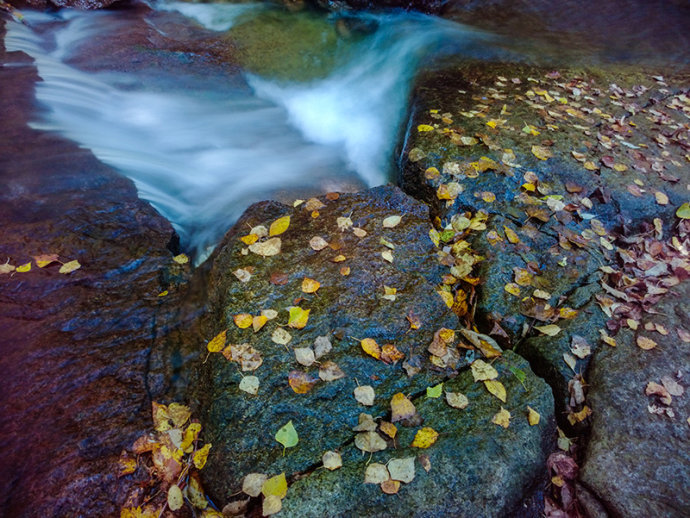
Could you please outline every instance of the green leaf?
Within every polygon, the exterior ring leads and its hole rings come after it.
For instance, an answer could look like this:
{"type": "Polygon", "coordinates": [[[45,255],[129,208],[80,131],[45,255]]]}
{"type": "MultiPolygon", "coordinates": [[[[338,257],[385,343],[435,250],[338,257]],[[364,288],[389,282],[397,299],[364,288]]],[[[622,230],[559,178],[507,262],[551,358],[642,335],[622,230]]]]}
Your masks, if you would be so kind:
{"type": "Polygon", "coordinates": [[[677,209],[676,214],[679,218],[684,219],[690,219],[690,203],[687,202],[683,204],[677,209]]]}
{"type": "Polygon", "coordinates": [[[427,399],[428,398],[438,398],[440,397],[442,393],[443,383],[441,383],[433,387],[427,387],[426,392],[427,399]]]}
{"type": "Polygon", "coordinates": [[[275,435],[275,440],[287,448],[293,447],[298,444],[299,440],[298,435],[295,429],[291,420],[278,430],[275,435]]]}
{"type": "Polygon", "coordinates": [[[525,390],[527,390],[527,388],[525,384],[526,378],[526,373],[520,369],[509,365],[509,369],[514,376],[519,380],[525,390]]]}

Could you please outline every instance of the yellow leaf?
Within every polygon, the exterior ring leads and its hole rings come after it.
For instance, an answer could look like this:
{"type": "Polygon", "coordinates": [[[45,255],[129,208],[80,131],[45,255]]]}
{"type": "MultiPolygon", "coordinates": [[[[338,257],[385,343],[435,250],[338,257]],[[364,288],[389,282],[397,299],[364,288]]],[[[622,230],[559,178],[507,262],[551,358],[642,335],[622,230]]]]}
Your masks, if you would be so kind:
{"type": "Polygon", "coordinates": [[[288,215],[280,218],[276,220],[270,225],[269,232],[269,236],[271,237],[279,235],[285,232],[288,228],[290,224],[290,216],[288,215]]]}
{"type": "Polygon", "coordinates": [[[179,448],[186,452],[191,452],[193,442],[197,439],[202,427],[200,423],[191,423],[187,428],[184,433],[183,440],[179,448]]]}
{"type": "Polygon", "coordinates": [[[533,278],[533,274],[528,270],[524,268],[514,267],[514,272],[515,282],[520,286],[530,286],[533,278]]]}
{"type": "Polygon", "coordinates": [[[654,349],[657,345],[657,343],[653,340],[649,338],[642,336],[638,336],[636,340],[637,345],[642,349],[647,350],[654,349]]]}
{"type": "Polygon", "coordinates": [[[189,407],[185,405],[178,403],[171,403],[168,407],[168,412],[171,419],[172,419],[173,423],[176,428],[182,428],[187,421],[191,416],[191,411],[189,407]]]}
{"type": "Polygon", "coordinates": [[[494,367],[480,359],[476,359],[471,365],[471,369],[473,377],[475,382],[478,381],[492,380],[498,378],[498,372],[494,367]]]}
{"type": "Polygon", "coordinates": [[[623,172],[627,170],[628,168],[626,165],[618,163],[615,163],[613,167],[613,169],[619,172],[623,172]]]}
{"type": "Polygon", "coordinates": [[[540,414],[536,411],[530,407],[529,406],[527,407],[528,413],[528,422],[530,426],[534,426],[538,424],[540,420],[540,414]]]}
{"type": "Polygon", "coordinates": [[[390,263],[392,263],[394,258],[393,255],[393,254],[390,250],[386,250],[380,253],[383,259],[390,263]]]}
{"type": "Polygon", "coordinates": [[[544,334],[550,336],[555,336],[560,333],[561,329],[560,327],[554,324],[548,324],[550,325],[538,326],[534,326],[535,329],[544,334]]]}
{"type": "Polygon", "coordinates": [[[460,393],[450,392],[445,393],[447,403],[454,408],[463,409],[467,407],[469,403],[468,398],[464,394],[460,393]]]}
{"type": "Polygon", "coordinates": [[[398,225],[401,221],[401,216],[399,215],[392,215],[394,216],[389,216],[383,219],[383,227],[386,228],[392,228],[398,225]]]}
{"type": "Polygon", "coordinates": [[[310,278],[306,277],[303,280],[301,288],[303,292],[309,294],[314,293],[318,290],[320,286],[320,282],[310,278]]]}
{"type": "Polygon", "coordinates": [[[656,191],[655,193],[655,197],[657,204],[662,205],[666,205],[669,203],[669,199],[667,195],[664,193],[660,191],[656,191]]]}
{"type": "Polygon", "coordinates": [[[484,383],[485,386],[489,392],[503,402],[506,402],[507,393],[505,388],[503,384],[496,380],[485,380],[484,383]]]}
{"type": "Polygon", "coordinates": [[[264,500],[262,504],[262,516],[269,516],[277,513],[282,510],[282,502],[281,498],[275,495],[268,495],[264,500]]]}
{"type": "MultiPolygon", "coordinates": [[[[72,272],[80,268],[81,264],[76,260],[73,260],[63,264],[59,270],[59,273],[63,274],[67,274],[72,272]]],[[[19,272],[19,267],[18,270],[19,272]]]]}
{"type": "Polygon", "coordinates": [[[211,448],[211,443],[207,443],[200,449],[194,453],[193,458],[193,463],[196,468],[200,470],[205,466],[209,452],[211,448]]]}
{"type": "Polygon", "coordinates": [[[376,341],[370,338],[366,338],[361,340],[360,344],[363,350],[368,354],[376,359],[380,359],[381,355],[381,351],[379,346],[376,341]]]}
{"type": "Polygon", "coordinates": [[[122,450],[118,463],[119,470],[118,475],[119,477],[127,475],[135,472],[137,467],[137,460],[129,455],[126,450],[122,450]]]}
{"type": "Polygon", "coordinates": [[[401,482],[396,480],[388,479],[380,484],[382,491],[387,494],[397,494],[401,486],[401,482]]]}
{"type": "Polygon", "coordinates": [[[176,485],[174,484],[170,486],[168,491],[167,500],[168,506],[171,511],[176,511],[182,508],[184,504],[184,500],[181,489],[176,485]]]}
{"type": "Polygon", "coordinates": [[[413,403],[402,393],[396,393],[391,400],[391,422],[394,423],[411,417],[416,414],[416,409],[413,403]]]}
{"type": "Polygon", "coordinates": [[[253,325],[253,316],[247,313],[242,313],[233,316],[233,320],[236,326],[241,329],[245,329],[253,325]]]}
{"type": "Polygon", "coordinates": [[[346,266],[342,266],[339,271],[342,276],[348,276],[350,273],[350,267],[346,266]]]}
{"type": "Polygon", "coordinates": [[[225,346],[227,330],[223,330],[210,341],[209,341],[207,345],[208,352],[220,352],[225,346]]]}
{"type": "Polygon", "coordinates": [[[599,169],[599,168],[594,162],[590,161],[586,161],[584,164],[584,168],[591,171],[595,171],[599,169]]]}
{"type": "Polygon", "coordinates": [[[32,264],[33,263],[30,262],[26,263],[17,267],[16,270],[17,272],[22,273],[29,272],[31,269],[32,264]]]}
{"type": "Polygon", "coordinates": [[[686,202],[679,207],[676,212],[676,216],[681,219],[690,219],[690,203],[686,202]]]}
{"type": "Polygon", "coordinates": [[[339,254],[331,260],[332,262],[337,263],[345,261],[347,259],[345,255],[339,254]]]}
{"type": "Polygon", "coordinates": [[[418,125],[418,132],[424,132],[433,131],[433,126],[422,124],[423,125],[418,125]]]}
{"type": "Polygon", "coordinates": [[[244,236],[240,237],[240,239],[243,243],[247,245],[251,245],[258,241],[259,237],[257,234],[249,234],[244,236]]]}
{"type": "Polygon", "coordinates": [[[503,226],[507,238],[509,242],[513,244],[517,244],[521,242],[516,232],[510,228],[506,226],[503,226]]]}
{"type": "Polygon", "coordinates": [[[185,264],[189,262],[189,258],[186,254],[182,253],[173,257],[173,261],[179,264],[185,264]]]}
{"type": "Polygon", "coordinates": [[[439,436],[438,432],[437,432],[432,428],[428,427],[424,427],[417,432],[411,445],[412,447],[423,448],[427,448],[434,444],[439,436]]]}
{"type": "Polygon", "coordinates": [[[381,349],[381,360],[388,364],[394,364],[398,361],[404,358],[404,354],[400,351],[392,344],[384,344],[381,349]]]}
{"type": "Polygon", "coordinates": [[[252,326],[253,330],[255,333],[259,331],[265,324],[268,320],[268,317],[264,315],[260,315],[258,316],[254,316],[252,320],[252,326]]]}
{"type": "Polygon", "coordinates": [[[520,295],[520,288],[517,284],[513,283],[508,283],[504,286],[504,290],[509,293],[517,297],[518,296],[520,295]]]}
{"type": "Polygon", "coordinates": [[[397,427],[393,424],[389,422],[385,421],[381,421],[379,425],[381,431],[389,437],[393,439],[394,439],[397,433],[397,427]]]}
{"type": "Polygon", "coordinates": [[[284,472],[279,475],[270,478],[265,481],[262,488],[262,492],[265,497],[272,496],[270,495],[276,496],[281,499],[285,497],[288,489],[285,473],[284,472]]]}
{"type": "Polygon", "coordinates": [[[531,149],[532,154],[541,160],[546,160],[554,155],[548,147],[533,145],[531,149]]]}
{"type": "Polygon", "coordinates": [[[288,326],[297,329],[301,329],[305,327],[307,323],[309,317],[310,309],[304,309],[298,306],[292,306],[289,311],[289,315],[288,326]]]}
{"type": "Polygon", "coordinates": [[[444,290],[437,290],[437,292],[441,297],[447,306],[448,308],[452,308],[454,303],[453,295],[449,292],[444,290]]]}
{"type": "Polygon", "coordinates": [[[172,428],[169,422],[170,417],[168,411],[167,406],[156,402],[152,402],[152,416],[154,424],[154,429],[161,432],[169,430],[172,428]]]}
{"type": "Polygon", "coordinates": [[[487,191],[484,191],[479,194],[481,194],[481,198],[484,202],[489,203],[493,203],[496,199],[495,193],[487,191]]]}
{"type": "Polygon", "coordinates": [[[186,488],[186,493],[187,497],[195,508],[200,509],[206,509],[208,506],[208,501],[203,491],[203,488],[199,479],[198,474],[194,473],[189,478],[189,483],[186,488]]]}
{"type": "Polygon", "coordinates": [[[575,317],[578,313],[578,311],[574,309],[567,307],[562,307],[560,308],[559,309],[559,314],[560,318],[566,319],[570,319],[575,317]]]}
{"type": "Polygon", "coordinates": [[[34,261],[35,259],[36,265],[40,268],[42,268],[49,265],[54,262],[58,261],[58,254],[42,254],[44,255],[33,256],[34,261]]]}
{"type": "Polygon", "coordinates": [[[501,407],[500,411],[492,417],[492,423],[505,428],[509,427],[511,415],[510,412],[501,407]]]}

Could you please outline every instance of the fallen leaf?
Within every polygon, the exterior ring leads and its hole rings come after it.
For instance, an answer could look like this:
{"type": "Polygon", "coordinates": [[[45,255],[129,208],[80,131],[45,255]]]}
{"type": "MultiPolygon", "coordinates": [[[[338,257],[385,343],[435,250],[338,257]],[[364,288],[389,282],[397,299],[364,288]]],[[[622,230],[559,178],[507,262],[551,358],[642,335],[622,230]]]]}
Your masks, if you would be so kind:
{"type": "Polygon", "coordinates": [[[471,365],[471,369],[473,377],[475,382],[479,381],[492,380],[498,378],[498,373],[494,367],[480,359],[476,359],[471,365]]]}
{"type": "Polygon", "coordinates": [[[381,351],[379,346],[375,340],[370,338],[366,338],[362,340],[361,339],[360,344],[364,352],[376,359],[380,359],[381,355],[381,351]]]}
{"type": "Polygon", "coordinates": [[[278,327],[273,331],[271,339],[275,343],[281,345],[285,345],[290,342],[292,338],[291,334],[282,328],[278,327]]]}
{"type": "Polygon", "coordinates": [[[249,270],[249,269],[244,268],[240,268],[236,270],[233,273],[239,281],[244,283],[248,282],[251,278],[252,274],[249,270]]]}
{"type": "Polygon", "coordinates": [[[534,328],[543,334],[550,336],[555,336],[560,333],[561,329],[560,327],[554,324],[548,324],[550,325],[538,326],[534,326],[534,328]]]}
{"type": "Polygon", "coordinates": [[[330,340],[328,336],[320,336],[315,339],[314,344],[314,353],[315,359],[319,359],[332,350],[332,345],[330,340]]]}
{"type": "Polygon", "coordinates": [[[0,274],[7,274],[13,272],[17,268],[13,265],[9,264],[9,258],[7,263],[1,264],[0,265],[0,274]]]}
{"type": "Polygon", "coordinates": [[[298,394],[304,394],[310,391],[319,380],[302,371],[294,370],[288,374],[288,382],[293,391],[298,394]]]}
{"type": "Polygon", "coordinates": [[[683,204],[676,210],[676,216],[681,219],[690,219],[690,203],[687,202],[683,204]]]}
{"type": "Polygon", "coordinates": [[[299,441],[298,435],[291,420],[282,427],[276,432],[275,436],[275,440],[284,446],[284,448],[288,448],[293,447],[297,445],[299,441]]]}
{"type": "Polygon", "coordinates": [[[387,467],[391,480],[407,483],[411,483],[415,476],[415,457],[405,457],[407,458],[392,459],[388,462],[387,467]]]}
{"type": "Polygon", "coordinates": [[[221,332],[208,342],[207,347],[208,352],[220,352],[225,346],[227,330],[224,330],[221,332]]]}
{"type": "Polygon", "coordinates": [[[185,264],[189,262],[189,258],[186,254],[182,253],[173,257],[173,261],[179,264],[185,264]]]}
{"type": "MultiPolygon", "coordinates": [[[[59,270],[59,273],[64,274],[68,274],[81,268],[81,265],[78,260],[72,260],[62,265],[59,270]]],[[[19,271],[19,268],[17,268],[17,271],[19,271]]]]}
{"type": "Polygon", "coordinates": [[[239,385],[239,389],[243,391],[252,395],[256,395],[258,393],[259,385],[260,384],[259,379],[255,376],[246,376],[241,379],[239,385]]]}
{"type": "Polygon", "coordinates": [[[373,418],[371,414],[364,413],[360,413],[358,419],[358,426],[353,427],[353,431],[362,432],[376,431],[377,425],[373,418]]]}
{"type": "Polygon", "coordinates": [[[382,297],[383,299],[391,301],[395,301],[397,297],[397,288],[394,288],[387,286],[384,285],[384,294],[382,297]]]}
{"type": "Polygon", "coordinates": [[[118,462],[118,477],[122,477],[135,472],[137,467],[137,462],[136,458],[132,457],[126,450],[122,450],[118,462]]]}
{"type": "Polygon", "coordinates": [[[391,263],[393,262],[394,256],[393,258],[393,253],[389,250],[385,250],[381,252],[381,257],[388,262],[391,263]]]}
{"type": "Polygon", "coordinates": [[[660,191],[656,191],[655,193],[655,197],[657,204],[662,205],[666,205],[669,203],[669,199],[667,195],[664,193],[660,191]]]}
{"type": "Polygon", "coordinates": [[[374,431],[358,433],[355,437],[355,446],[362,451],[369,453],[380,451],[387,449],[387,443],[379,434],[374,431]]]}
{"type": "Polygon", "coordinates": [[[229,360],[239,363],[242,371],[252,371],[257,369],[262,365],[263,361],[259,352],[248,343],[236,344],[229,344],[221,353],[229,360]]]}
{"type": "Polygon", "coordinates": [[[251,234],[250,232],[250,234],[243,236],[240,237],[240,239],[245,245],[249,245],[253,244],[259,240],[259,236],[256,234],[251,234]]]}
{"type": "Polygon", "coordinates": [[[380,487],[384,493],[389,494],[397,494],[400,488],[401,483],[396,480],[389,479],[381,483],[380,487]]]}
{"type": "Polygon", "coordinates": [[[43,255],[33,256],[33,258],[39,268],[43,268],[53,263],[54,262],[58,262],[58,254],[41,254],[43,255]]]}
{"type": "Polygon", "coordinates": [[[289,228],[290,222],[290,215],[279,218],[272,223],[271,224],[269,230],[269,236],[271,237],[279,235],[285,232],[289,228]]]}
{"type": "Polygon", "coordinates": [[[354,396],[357,401],[361,404],[367,406],[373,406],[375,398],[375,392],[373,388],[369,385],[365,385],[363,386],[359,386],[354,389],[354,396]]]}
{"type": "Polygon", "coordinates": [[[636,340],[637,345],[642,349],[647,350],[654,349],[657,345],[657,343],[653,340],[649,338],[642,336],[638,336],[636,340]]]}
{"type": "Polygon", "coordinates": [[[262,516],[269,516],[277,513],[282,510],[282,502],[281,498],[275,495],[270,495],[265,497],[262,504],[262,516]]]}
{"type": "Polygon", "coordinates": [[[169,487],[167,496],[167,500],[168,506],[171,511],[176,511],[182,508],[184,504],[184,498],[181,491],[180,487],[174,484],[169,487]]]}
{"type": "Polygon", "coordinates": [[[441,395],[443,391],[443,382],[432,387],[427,387],[426,392],[426,397],[429,398],[439,398],[441,395]]]}
{"type": "Polygon", "coordinates": [[[534,156],[541,160],[546,160],[554,155],[548,147],[535,145],[531,147],[531,151],[534,156]]]}
{"type": "Polygon", "coordinates": [[[259,255],[263,257],[267,257],[276,255],[280,253],[282,243],[280,237],[273,237],[265,241],[255,243],[249,246],[249,250],[253,253],[259,255]]]}
{"type": "Polygon", "coordinates": [[[240,313],[242,314],[237,314],[233,316],[233,320],[236,326],[241,329],[245,329],[253,325],[253,316],[249,314],[245,313],[240,313]]]}
{"type": "MultiPolygon", "coordinates": [[[[438,432],[437,432],[432,428],[428,427],[424,427],[417,432],[411,445],[412,447],[423,448],[427,448],[434,444],[439,436],[438,432]]],[[[390,472],[390,465],[389,470],[390,472]]]]}
{"type": "Polygon", "coordinates": [[[311,248],[316,251],[320,251],[328,246],[328,244],[322,237],[318,236],[315,236],[310,239],[309,243],[311,248]]]}
{"type": "Polygon", "coordinates": [[[445,395],[447,403],[453,408],[462,409],[466,408],[468,406],[469,402],[468,398],[464,394],[460,393],[452,392],[446,392],[445,395]]]}
{"type": "Polygon", "coordinates": [[[426,132],[433,131],[434,127],[429,125],[423,124],[419,125],[418,124],[417,130],[418,128],[418,132],[426,132]]]}
{"type": "Polygon", "coordinates": [[[485,386],[490,393],[503,402],[506,402],[507,393],[505,388],[503,384],[496,380],[485,380],[484,383],[485,386]]]}
{"type": "MultiPolygon", "coordinates": [[[[282,473],[273,477],[266,479],[262,487],[261,492],[266,498],[272,495],[281,499],[286,496],[288,487],[284,471],[282,473]]],[[[293,425],[291,421],[282,428],[289,426],[293,425]]],[[[295,433],[295,440],[296,438],[296,431],[295,433]]]]}
{"type": "Polygon", "coordinates": [[[287,273],[278,271],[279,272],[272,272],[269,279],[269,283],[280,286],[286,285],[289,280],[289,277],[287,273]]]}
{"type": "Polygon", "coordinates": [[[259,331],[265,325],[268,320],[268,318],[266,315],[262,314],[263,315],[254,316],[252,320],[252,328],[255,333],[259,331]]]}
{"type": "Polygon", "coordinates": [[[320,286],[320,282],[310,278],[305,277],[302,282],[301,288],[303,292],[309,294],[314,293],[318,290],[320,286]]]}
{"type": "Polygon", "coordinates": [[[331,361],[327,361],[322,363],[319,371],[319,377],[324,381],[333,381],[344,377],[345,373],[340,369],[338,365],[331,361]]]}
{"type": "Polygon", "coordinates": [[[331,471],[338,469],[343,465],[341,456],[338,452],[334,451],[326,451],[322,456],[322,463],[325,468],[331,471]]]}
{"type": "Polygon", "coordinates": [[[416,414],[416,409],[413,403],[402,393],[396,393],[391,400],[391,422],[393,423],[411,418],[416,414]]]}
{"type": "Polygon", "coordinates": [[[191,411],[189,407],[185,405],[178,403],[172,402],[168,407],[168,413],[173,423],[176,428],[182,428],[186,423],[191,416],[191,411]]]}
{"type": "Polygon", "coordinates": [[[393,424],[389,422],[385,421],[381,421],[379,426],[382,432],[392,439],[394,439],[397,434],[397,427],[393,424]]]}
{"type": "Polygon", "coordinates": [[[519,296],[521,292],[520,287],[515,283],[510,282],[512,283],[508,283],[504,286],[504,290],[514,296],[519,296]]]}
{"type": "Polygon", "coordinates": [[[386,466],[380,463],[375,463],[375,462],[368,465],[365,471],[365,478],[363,482],[373,484],[380,484],[390,479],[390,475],[386,466]]]}
{"type": "Polygon", "coordinates": [[[304,366],[308,367],[312,365],[316,360],[314,351],[309,347],[300,347],[294,349],[295,356],[298,363],[304,366]]]}
{"type": "Polygon", "coordinates": [[[194,453],[193,458],[193,463],[196,468],[200,470],[204,467],[207,461],[208,455],[211,448],[211,443],[207,443],[200,449],[194,453]]]}
{"type": "Polygon", "coordinates": [[[258,497],[262,492],[264,485],[268,478],[267,475],[260,473],[250,473],[244,477],[242,485],[242,491],[246,494],[252,497],[258,497]]]}
{"type": "Polygon", "coordinates": [[[507,429],[509,427],[511,415],[510,412],[501,407],[500,411],[494,415],[492,419],[492,423],[507,429]]]}
{"type": "Polygon", "coordinates": [[[528,417],[528,422],[530,426],[534,426],[538,424],[540,420],[540,414],[536,411],[530,407],[528,406],[527,408],[528,412],[527,419],[528,417]]]}
{"type": "Polygon", "coordinates": [[[288,326],[292,328],[299,329],[303,329],[306,325],[309,317],[310,309],[304,309],[298,306],[294,306],[289,308],[289,315],[288,326]]]}
{"type": "Polygon", "coordinates": [[[398,225],[401,221],[401,216],[399,215],[392,215],[394,216],[389,216],[383,219],[383,228],[393,228],[398,225]]]}

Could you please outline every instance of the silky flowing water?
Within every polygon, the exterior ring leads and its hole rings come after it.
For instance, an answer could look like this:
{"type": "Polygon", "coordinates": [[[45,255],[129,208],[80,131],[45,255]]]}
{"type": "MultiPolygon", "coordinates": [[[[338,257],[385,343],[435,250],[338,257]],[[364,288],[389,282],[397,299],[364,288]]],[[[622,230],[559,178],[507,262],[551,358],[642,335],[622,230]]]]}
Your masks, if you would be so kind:
{"type": "MultiPolygon", "coordinates": [[[[33,58],[41,79],[36,85],[37,109],[32,127],[61,134],[93,152],[97,158],[133,180],[141,196],[172,222],[187,248],[197,251],[197,261],[205,256],[250,203],[269,198],[287,200],[335,190],[348,191],[387,183],[391,175],[393,159],[415,74],[441,57],[456,59],[506,59],[551,62],[555,56],[575,56],[570,48],[500,35],[435,17],[401,12],[338,15],[305,11],[293,13],[265,4],[158,2],[145,7],[93,12],[65,10],[54,12],[24,11],[26,24],[9,22],[5,45],[9,51],[23,51],[33,58]],[[145,27],[150,35],[142,41],[122,36],[131,26],[145,27]],[[223,49],[211,58],[203,54],[204,46],[223,49]],[[157,48],[156,35],[167,42],[164,50],[157,48]]],[[[633,61],[649,58],[646,47],[644,53],[614,51],[610,59],[633,61]]],[[[600,50],[577,53],[577,60],[602,60],[600,50]]]]}

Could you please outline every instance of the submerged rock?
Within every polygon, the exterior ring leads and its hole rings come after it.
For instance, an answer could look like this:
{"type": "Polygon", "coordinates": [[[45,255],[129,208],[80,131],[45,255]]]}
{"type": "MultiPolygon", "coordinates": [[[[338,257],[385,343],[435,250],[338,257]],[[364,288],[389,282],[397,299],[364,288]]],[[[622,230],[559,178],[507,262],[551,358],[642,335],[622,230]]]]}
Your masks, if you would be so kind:
{"type": "Polygon", "coordinates": [[[216,315],[215,329],[209,329],[208,338],[227,328],[227,348],[224,354],[212,353],[201,370],[197,393],[207,438],[213,445],[204,477],[206,488],[220,502],[239,492],[244,476],[256,471],[271,476],[284,472],[292,483],[283,507],[288,516],[379,515],[388,496],[378,487],[363,483],[366,460],[355,446],[374,452],[376,462],[428,454],[432,470],[426,475],[417,460],[413,472],[415,480],[403,487],[395,501],[403,515],[415,508],[420,516],[442,516],[449,510],[498,516],[511,511],[539,484],[554,435],[553,404],[549,388],[529,370],[527,363],[509,352],[495,361],[498,378],[508,392],[505,404],[489,394],[481,383],[474,383],[467,365],[478,353],[456,348],[455,339],[448,338],[448,355],[432,364],[428,349],[439,329],[458,329],[458,319],[435,290],[447,269],[439,263],[431,238],[427,207],[389,186],[364,192],[311,200],[293,208],[274,203],[252,205],[214,253],[209,281],[211,314],[216,315]],[[397,425],[397,434],[374,431],[381,420],[391,421],[391,399],[407,395],[418,410],[397,425]],[[442,392],[438,399],[425,397],[426,390],[441,383],[447,392],[465,392],[470,402],[465,410],[449,407],[442,392]],[[285,449],[273,438],[279,428],[291,421],[300,439],[296,446],[285,449]],[[420,428],[431,427],[441,436],[428,450],[409,447],[420,428]],[[332,472],[318,468],[325,451],[339,450],[344,467],[332,472]],[[289,215],[289,226],[284,232],[246,246],[273,224],[283,226],[289,215]],[[507,430],[491,422],[502,406],[513,414],[507,430]],[[243,392],[240,383],[249,374],[259,378],[258,394],[243,392]],[[290,317],[290,307],[310,311],[304,327],[290,317]],[[358,386],[371,386],[375,400],[354,397],[358,386]],[[527,424],[527,404],[542,415],[539,425],[527,424]],[[362,425],[362,412],[377,419],[362,425]],[[302,285],[305,278],[321,283],[315,291],[313,282],[302,285]],[[258,322],[262,327],[256,331],[248,325],[258,322]],[[263,312],[273,320],[257,320],[263,312]],[[442,496],[430,488],[444,487],[442,496]]]}

